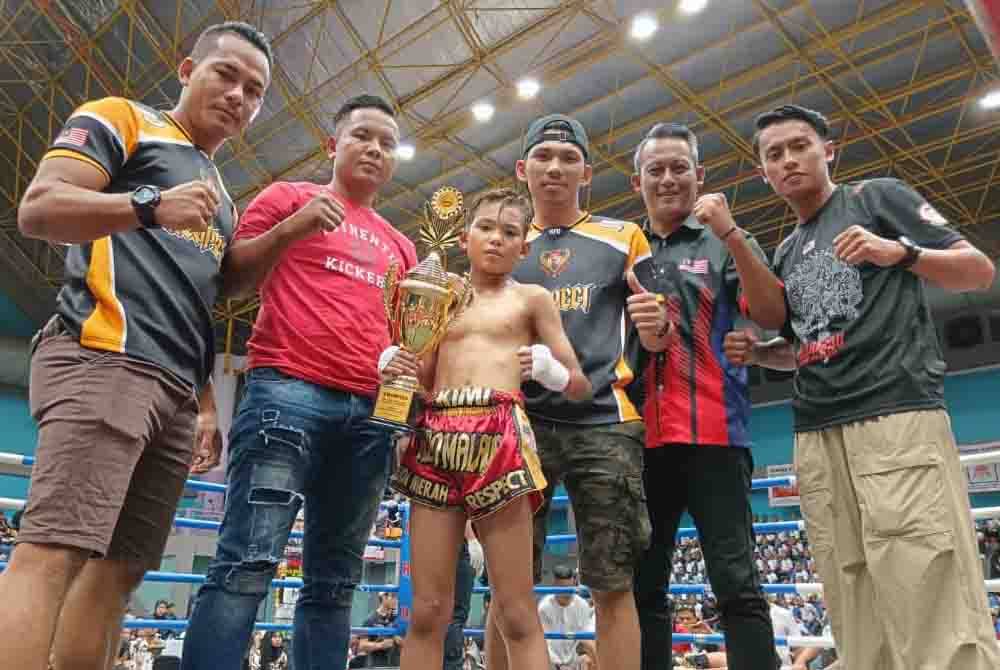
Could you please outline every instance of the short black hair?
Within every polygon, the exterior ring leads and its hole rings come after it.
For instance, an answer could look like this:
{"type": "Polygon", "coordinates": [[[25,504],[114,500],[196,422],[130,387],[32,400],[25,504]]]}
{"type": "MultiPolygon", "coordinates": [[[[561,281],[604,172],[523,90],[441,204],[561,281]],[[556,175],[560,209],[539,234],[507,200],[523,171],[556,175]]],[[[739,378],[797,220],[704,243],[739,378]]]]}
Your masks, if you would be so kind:
{"type": "Polygon", "coordinates": [[[555,566],[553,569],[553,578],[561,580],[570,580],[574,579],[574,570],[569,566],[560,564],[555,566]]]}
{"type": "Polygon", "coordinates": [[[802,121],[811,126],[824,141],[830,137],[830,127],[827,118],[818,111],[796,105],[789,104],[780,106],[770,111],[760,114],[754,121],[756,129],[752,143],[754,154],[759,157],[760,147],[760,138],[762,131],[768,127],[777,123],[794,120],[802,121]]]}
{"type": "Polygon", "coordinates": [[[476,213],[481,206],[497,202],[501,203],[500,211],[507,207],[514,207],[522,211],[524,215],[523,232],[526,236],[534,214],[530,198],[511,188],[496,188],[484,192],[477,197],[466,211],[466,219],[465,224],[467,229],[473,223],[476,213]]]}
{"type": "Polygon", "coordinates": [[[209,26],[199,35],[191,52],[191,57],[197,60],[203,57],[213,48],[215,44],[210,44],[210,40],[224,34],[234,34],[247,41],[261,51],[266,57],[269,67],[273,64],[273,51],[269,40],[264,34],[249,24],[238,21],[226,21],[226,22],[209,26]]]}
{"type": "Polygon", "coordinates": [[[692,158],[696,166],[699,165],[699,153],[697,136],[687,125],[669,122],[662,122],[654,125],[646,134],[638,145],[634,155],[634,165],[635,173],[639,172],[641,153],[645,146],[650,140],[673,138],[684,140],[689,145],[692,158]]]}
{"type": "Polygon", "coordinates": [[[395,119],[397,115],[395,109],[386,101],[382,98],[378,96],[367,94],[363,94],[351,98],[343,103],[334,116],[334,123],[335,129],[345,119],[349,117],[355,110],[369,108],[378,110],[395,119]]]}

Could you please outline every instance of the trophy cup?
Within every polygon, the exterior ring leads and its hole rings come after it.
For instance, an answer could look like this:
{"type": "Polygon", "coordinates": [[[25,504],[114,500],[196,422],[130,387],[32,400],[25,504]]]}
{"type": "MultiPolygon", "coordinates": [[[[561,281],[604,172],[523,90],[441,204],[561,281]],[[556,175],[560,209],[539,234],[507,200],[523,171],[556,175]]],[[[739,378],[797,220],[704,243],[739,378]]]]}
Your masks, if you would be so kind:
{"type": "MultiPolygon", "coordinates": [[[[463,198],[458,189],[444,187],[436,191],[424,207],[424,219],[419,236],[427,251],[427,256],[400,279],[400,265],[393,263],[386,272],[383,293],[383,300],[392,342],[419,358],[436,347],[452,321],[460,315],[471,302],[473,294],[468,278],[446,272],[446,250],[456,243],[464,222],[463,198]]],[[[368,421],[400,431],[410,432],[419,409],[423,390],[415,376],[404,375],[380,385],[372,414],[368,421]]]]}

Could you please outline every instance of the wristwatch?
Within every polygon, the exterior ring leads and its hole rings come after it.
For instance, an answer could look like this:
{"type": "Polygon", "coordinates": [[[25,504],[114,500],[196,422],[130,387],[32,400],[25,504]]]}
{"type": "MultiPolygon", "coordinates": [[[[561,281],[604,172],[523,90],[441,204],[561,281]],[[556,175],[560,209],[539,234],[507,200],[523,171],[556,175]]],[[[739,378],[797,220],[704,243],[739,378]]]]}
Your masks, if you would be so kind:
{"type": "Polygon", "coordinates": [[[155,220],[155,210],[161,201],[161,193],[158,187],[150,185],[143,185],[136,188],[131,195],[131,204],[142,227],[149,228],[159,227],[155,220]]]}
{"type": "Polygon", "coordinates": [[[905,250],[905,255],[895,266],[901,269],[908,269],[916,263],[923,249],[906,236],[900,236],[897,241],[905,250]]]}

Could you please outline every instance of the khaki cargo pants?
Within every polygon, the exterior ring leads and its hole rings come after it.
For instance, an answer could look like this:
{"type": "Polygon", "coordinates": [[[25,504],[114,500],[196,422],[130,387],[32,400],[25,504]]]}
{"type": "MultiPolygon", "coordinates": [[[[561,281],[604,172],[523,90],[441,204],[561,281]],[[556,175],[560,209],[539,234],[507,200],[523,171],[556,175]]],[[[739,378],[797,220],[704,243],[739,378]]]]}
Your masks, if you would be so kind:
{"type": "Polygon", "coordinates": [[[1000,653],[990,619],[964,475],[946,411],[937,410],[900,413],[795,435],[795,464],[808,537],[824,587],[824,596],[844,670],[995,670],[1000,667],[1000,653]]]}

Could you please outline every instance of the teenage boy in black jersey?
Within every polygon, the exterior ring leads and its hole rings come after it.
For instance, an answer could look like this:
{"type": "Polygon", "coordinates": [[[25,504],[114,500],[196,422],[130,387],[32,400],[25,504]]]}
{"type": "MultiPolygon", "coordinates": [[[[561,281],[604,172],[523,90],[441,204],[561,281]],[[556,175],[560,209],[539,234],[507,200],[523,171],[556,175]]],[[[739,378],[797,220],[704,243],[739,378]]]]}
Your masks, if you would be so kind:
{"type": "MultiPolygon", "coordinates": [[[[663,350],[671,334],[660,296],[644,291],[630,270],[649,256],[649,246],[638,225],[591,215],[579,207],[579,191],[592,177],[587,134],[579,121],[563,115],[547,115],[532,123],[525,138],[522,157],[516,165],[517,178],[528,186],[535,214],[528,237],[529,251],[511,276],[521,283],[539,284],[551,292],[562,317],[563,325],[595,394],[591,403],[574,403],[533,383],[525,386],[528,413],[532,421],[543,471],[547,480],[546,503],[536,516],[534,544],[535,580],[540,581],[548,506],[555,486],[564,481],[571,500],[579,538],[581,582],[592,590],[597,612],[598,653],[601,667],[639,670],[639,629],[633,594],[633,566],[648,542],[649,526],[642,486],[643,421],[624,391],[633,378],[634,353],[626,349],[626,332],[634,324],[648,350],[663,350]]],[[[507,666],[493,629],[488,629],[487,648],[491,670],[503,670],[507,666]]]]}
{"type": "Polygon", "coordinates": [[[745,331],[727,335],[726,350],[732,361],[794,369],[795,461],[803,512],[842,662],[846,668],[976,670],[1000,667],[1000,659],[989,616],[964,478],[943,397],[944,363],[924,290],[925,279],[955,292],[989,288],[994,278],[994,264],[961,236],[933,206],[904,182],[885,178],[835,185],[828,170],[835,153],[826,118],[812,110],[788,104],[758,117],[754,145],[764,178],[797,214],[798,226],[778,247],[772,266],[783,283],[787,317],[780,341],[763,345],[745,331]]]}

